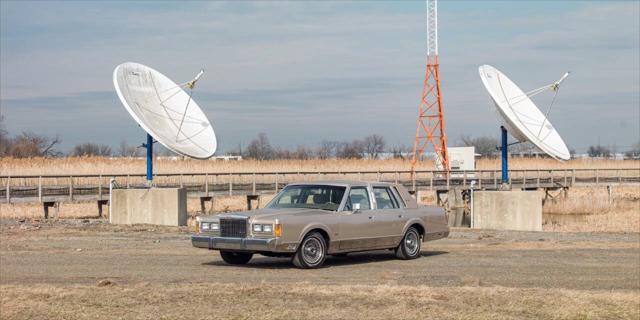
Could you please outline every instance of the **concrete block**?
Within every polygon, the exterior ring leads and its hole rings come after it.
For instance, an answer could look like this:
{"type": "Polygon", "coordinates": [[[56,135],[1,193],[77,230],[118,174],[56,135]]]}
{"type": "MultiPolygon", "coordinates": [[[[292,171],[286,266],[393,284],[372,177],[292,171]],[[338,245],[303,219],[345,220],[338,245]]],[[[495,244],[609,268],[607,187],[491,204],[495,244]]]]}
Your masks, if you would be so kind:
{"type": "Polygon", "coordinates": [[[533,231],[542,231],[542,193],[537,191],[477,191],[473,193],[473,206],[472,219],[474,228],[483,229],[510,230],[533,231]]]}
{"type": "Polygon", "coordinates": [[[180,188],[151,188],[149,189],[114,189],[112,192],[112,203],[111,214],[109,218],[111,224],[147,224],[177,226],[187,226],[187,204],[186,189],[180,188]]]}

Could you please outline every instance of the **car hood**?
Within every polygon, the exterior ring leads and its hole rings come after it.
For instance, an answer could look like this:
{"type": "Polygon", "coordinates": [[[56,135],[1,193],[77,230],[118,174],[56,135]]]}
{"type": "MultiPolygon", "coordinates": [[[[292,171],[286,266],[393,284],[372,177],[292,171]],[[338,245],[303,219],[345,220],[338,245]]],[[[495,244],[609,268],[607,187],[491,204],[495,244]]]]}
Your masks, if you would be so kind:
{"type": "Polygon", "coordinates": [[[226,217],[233,218],[233,217],[262,219],[277,218],[281,219],[290,216],[296,216],[303,215],[307,216],[313,214],[328,214],[335,213],[334,211],[300,208],[281,208],[275,209],[265,208],[256,210],[226,213],[218,215],[204,216],[201,217],[201,220],[206,221],[213,219],[225,218],[226,217]]]}

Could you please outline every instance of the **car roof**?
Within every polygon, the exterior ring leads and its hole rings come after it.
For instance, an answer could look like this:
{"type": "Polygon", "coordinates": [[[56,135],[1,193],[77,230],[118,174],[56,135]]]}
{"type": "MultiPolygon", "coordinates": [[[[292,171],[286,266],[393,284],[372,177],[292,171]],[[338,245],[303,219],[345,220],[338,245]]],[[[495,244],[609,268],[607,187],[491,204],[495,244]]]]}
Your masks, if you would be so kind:
{"type": "Polygon", "coordinates": [[[298,182],[294,182],[287,185],[325,185],[346,186],[391,186],[395,183],[385,182],[381,182],[373,181],[373,182],[353,180],[325,180],[321,181],[316,181],[298,182]]]}

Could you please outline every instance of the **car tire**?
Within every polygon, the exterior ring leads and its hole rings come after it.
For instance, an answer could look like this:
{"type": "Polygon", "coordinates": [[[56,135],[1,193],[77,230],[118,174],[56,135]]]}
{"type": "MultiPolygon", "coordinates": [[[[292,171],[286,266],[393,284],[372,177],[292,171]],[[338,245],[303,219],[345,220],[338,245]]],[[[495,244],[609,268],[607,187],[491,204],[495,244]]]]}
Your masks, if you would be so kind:
{"type": "Polygon", "coordinates": [[[420,255],[421,244],[421,240],[420,233],[414,227],[410,227],[405,234],[401,242],[395,250],[395,254],[397,258],[404,260],[408,260],[418,258],[420,255]]]}
{"type": "Polygon", "coordinates": [[[312,232],[305,236],[292,260],[293,264],[298,268],[305,269],[319,268],[324,262],[327,255],[327,245],[323,236],[318,232],[312,232]]]}
{"type": "Polygon", "coordinates": [[[226,263],[236,265],[243,265],[248,263],[251,259],[253,255],[253,253],[242,252],[226,251],[220,251],[220,254],[222,258],[226,263]]]}

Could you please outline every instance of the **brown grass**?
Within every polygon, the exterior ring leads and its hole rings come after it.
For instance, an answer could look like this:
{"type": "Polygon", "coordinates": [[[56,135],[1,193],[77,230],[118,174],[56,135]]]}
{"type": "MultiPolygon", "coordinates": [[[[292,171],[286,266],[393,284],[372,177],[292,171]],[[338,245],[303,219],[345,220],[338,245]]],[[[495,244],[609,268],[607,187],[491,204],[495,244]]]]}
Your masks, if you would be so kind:
{"type": "Polygon", "coordinates": [[[223,284],[219,283],[159,285],[147,284],[121,285],[117,280],[97,282],[96,286],[59,286],[41,285],[27,286],[5,285],[0,286],[1,299],[0,318],[5,319],[248,319],[423,319],[432,317],[442,319],[634,319],[640,311],[640,294],[635,291],[583,291],[559,289],[527,289],[496,287],[446,287],[369,285],[316,285],[307,283],[279,284],[223,284]]]}
{"type": "Polygon", "coordinates": [[[609,193],[606,187],[575,187],[568,190],[567,198],[561,191],[555,194],[554,198],[547,201],[543,207],[544,225],[544,230],[551,231],[569,231],[578,232],[583,231],[594,232],[598,231],[619,232],[640,232],[640,186],[612,186],[609,193]]]}
{"type": "MultiPolygon", "coordinates": [[[[561,192],[554,193],[554,199],[548,199],[543,208],[543,230],[548,231],[587,232],[640,232],[640,186],[613,186],[610,200],[606,187],[576,187],[569,189],[566,199],[561,192]]],[[[41,204],[0,204],[0,218],[25,218],[34,219],[43,217],[43,210],[41,204]]],[[[97,207],[94,201],[90,203],[61,203],[59,210],[59,218],[95,218],[97,214],[97,207]]],[[[246,198],[242,196],[223,196],[214,198],[213,207],[210,202],[205,204],[208,213],[216,213],[246,210],[246,198]]],[[[199,201],[195,199],[188,199],[189,224],[192,224],[195,216],[201,214],[199,201]]],[[[435,205],[435,192],[420,192],[421,204],[426,205],[435,205]]],[[[261,195],[259,207],[266,205],[274,195],[261,195]]],[[[105,216],[108,211],[108,206],[104,206],[105,216]]],[[[56,212],[52,207],[50,213],[56,212]]]]}
{"type": "MultiPolygon", "coordinates": [[[[575,188],[570,189],[568,199],[558,195],[555,201],[548,201],[544,207],[544,230],[565,231],[595,231],[640,232],[640,186],[622,187],[615,186],[610,200],[605,187],[575,188]]],[[[239,172],[243,173],[260,172],[331,171],[382,171],[405,170],[410,169],[410,162],[401,159],[379,160],[326,160],[224,161],[174,160],[160,159],[155,162],[156,173],[166,173],[239,172]]],[[[22,159],[0,158],[0,175],[75,174],[104,174],[143,173],[145,167],[143,159],[114,159],[91,157],[87,158],[22,159]]],[[[563,162],[547,159],[537,159],[515,158],[510,161],[511,169],[591,169],[636,168],[640,170],[640,161],[591,160],[580,159],[563,162]]],[[[43,210],[40,204],[0,204],[0,218],[14,218],[18,217],[35,218],[42,217],[43,210]]],[[[62,203],[60,209],[60,217],[67,218],[95,217],[97,213],[96,203],[62,203]]],[[[212,212],[240,211],[246,208],[246,200],[242,195],[232,197],[217,197],[214,202],[212,212]]],[[[500,159],[480,159],[477,163],[478,169],[498,170],[500,163],[500,159]]],[[[200,211],[199,201],[191,198],[188,202],[188,210],[192,217],[200,211]]],[[[422,193],[426,204],[434,204],[436,195],[431,192],[422,193]]],[[[32,179],[13,180],[11,184],[26,185],[38,184],[32,179]]],[[[432,162],[425,161],[420,164],[420,169],[433,170],[432,162]]],[[[97,183],[83,178],[76,178],[74,183],[78,185],[85,183],[97,183]]],[[[59,181],[51,180],[45,184],[64,184],[69,182],[63,179],[59,181]]],[[[258,177],[257,181],[271,182],[274,177],[258,177]]],[[[261,198],[261,206],[267,203],[271,196],[266,195],[261,198]]],[[[226,183],[228,177],[217,177],[217,183],[226,183]]],[[[296,181],[300,179],[294,175],[288,177],[288,181],[296,181]]],[[[243,178],[248,181],[233,181],[247,183],[252,178],[248,176],[243,178]]],[[[204,178],[200,177],[193,182],[202,182],[204,178]]],[[[131,183],[143,183],[141,178],[131,183]]],[[[377,177],[361,177],[365,179],[374,179],[377,177]]],[[[390,175],[382,179],[394,179],[390,175]]],[[[210,202],[206,208],[212,208],[210,202]]],[[[282,184],[287,182],[280,180],[282,184]]]]}
{"type": "MultiPolygon", "coordinates": [[[[235,161],[205,161],[189,159],[179,160],[158,159],[154,163],[155,173],[201,173],[240,172],[244,173],[259,172],[331,171],[345,171],[410,170],[410,161],[398,159],[378,160],[286,160],[260,161],[249,160],[235,161]]],[[[36,158],[28,159],[0,158],[0,175],[29,175],[52,174],[69,175],[92,174],[145,174],[145,159],[86,157],[70,157],[68,158],[36,158]]],[[[634,160],[617,161],[613,160],[599,160],[579,159],[561,162],[550,159],[513,158],[510,162],[510,169],[592,169],[633,168],[640,169],[640,161],[634,160]]],[[[500,170],[500,159],[479,159],[477,163],[477,170],[500,170]]],[[[419,163],[418,170],[434,170],[433,161],[424,161],[419,163]]]]}
{"type": "MultiPolygon", "coordinates": [[[[63,202],[59,204],[57,217],[55,216],[56,208],[49,208],[50,218],[73,219],[97,218],[98,214],[97,204],[94,202],[83,202],[73,203],[63,202]]],[[[0,219],[14,219],[19,218],[36,219],[40,219],[44,216],[42,204],[36,203],[11,203],[13,204],[0,203],[0,219]]],[[[247,210],[246,196],[224,196],[214,198],[214,202],[205,202],[205,209],[208,214],[247,210]]],[[[189,198],[187,202],[187,209],[189,217],[188,224],[194,226],[195,216],[202,214],[199,199],[189,198]]],[[[253,201],[253,208],[262,208],[273,198],[273,194],[261,195],[258,202],[253,201]]],[[[103,214],[107,219],[109,207],[103,205],[103,214]]]]}

